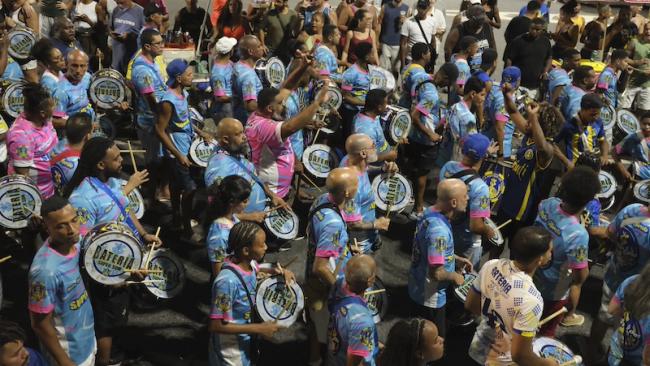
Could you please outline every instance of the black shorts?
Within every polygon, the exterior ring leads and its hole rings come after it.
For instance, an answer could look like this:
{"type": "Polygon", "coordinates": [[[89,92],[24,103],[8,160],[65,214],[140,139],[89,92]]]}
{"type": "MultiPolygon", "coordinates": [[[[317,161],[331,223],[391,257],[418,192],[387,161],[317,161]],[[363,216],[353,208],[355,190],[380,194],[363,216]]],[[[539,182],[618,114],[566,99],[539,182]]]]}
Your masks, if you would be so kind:
{"type": "Polygon", "coordinates": [[[428,174],[434,167],[435,169],[439,145],[429,146],[431,145],[426,145],[415,142],[410,142],[404,146],[406,155],[408,160],[408,164],[416,175],[420,176],[428,174]]]}
{"type": "Polygon", "coordinates": [[[111,287],[92,282],[89,286],[89,293],[93,308],[96,338],[100,338],[113,336],[116,329],[126,326],[128,319],[130,304],[130,295],[126,287],[119,288],[111,287]]]}

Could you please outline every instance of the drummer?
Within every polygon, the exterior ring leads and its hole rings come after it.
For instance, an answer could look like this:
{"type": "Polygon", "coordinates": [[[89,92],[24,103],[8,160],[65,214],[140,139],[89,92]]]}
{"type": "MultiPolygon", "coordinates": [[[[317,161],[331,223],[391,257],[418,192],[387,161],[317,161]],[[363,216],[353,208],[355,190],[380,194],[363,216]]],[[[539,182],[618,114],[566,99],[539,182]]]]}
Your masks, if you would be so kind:
{"type": "Polygon", "coordinates": [[[564,87],[558,100],[559,107],[562,112],[564,117],[567,121],[577,114],[580,109],[580,102],[582,97],[594,88],[596,80],[595,79],[595,72],[591,66],[582,65],[574,68],[572,83],[564,87]]]}
{"type": "Polygon", "coordinates": [[[477,76],[471,76],[465,84],[463,98],[449,109],[448,114],[448,125],[446,134],[449,139],[444,145],[446,155],[451,153],[451,159],[446,159],[459,161],[461,159],[460,146],[460,141],[468,135],[477,132],[479,127],[483,124],[483,104],[487,94],[486,83],[477,76]],[[476,115],[471,111],[476,110],[476,115]]]}
{"type": "Polygon", "coordinates": [[[641,116],[640,123],[640,132],[628,135],[612,149],[612,155],[616,163],[619,173],[623,176],[627,183],[631,183],[638,179],[643,180],[650,179],[650,112],[646,112],[641,116]],[[633,173],[623,165],[621,161],[622,157],[632,160],[634,169],[633,173]]]}
{"type": "Polygon", "coordinates": [[[49,39],[45,38],[42,38],[33,45],[31,52],[35,59],[45,68],[39,82],[53,96],[59,82],[63,77],[63,71],[66,66],[66,62],[60,50],[52,45],[49,39]]]}
{"type": "Polygon", "coordinates": [[[626,61],[628,57],[628,53],[626,50],[618,49],[612,52],[609,63],[605,69],[600,73],[596,85],[596,92],[602,95],[605,104],[614,108],[618,108],[618,97],[625,89],[627,82],[626,78],[619,79],[618,73],[628,72],[627,71],[628,66],[626,61]]]}
{"type": "Polygon", "coordinates": [[[95,117],[95,113],[91,104],[88,98],[88,90],[90,85],[91,75],[87,72],[88,66],[88,56],[81,50],[75,49],[68,52],[66,67],[66,72],[63,77],[59,82],[53,95],[56,105],[55,111],[53,117],[54,128],[61,129],[65,128],[65,122],[68,117],[76,113],[81,112],[87,113],[94,122],[95,117]]]}
{"type": "Polygon", "coordinates": [[[258,262],[262,260],[266,252],[266,236],[264,230],[258,224],[248,221],[242,221],[233,226],[228,239],[228,246],[233,254],[226,259],[219,274],[212,284],[212,305],[209,317],[208,331],[210,332],[209,351],[208,357],[210,366],[233,365],[251,365],[251,352],[257,351],[251,348],[252,339],[261,336],[267,338],[271,337],[282,327],[276,322],[256,322],[253,300],[256,296],[257,276],[259,271],[275,274],[283,275],[287,284],[295,283],[295,275],[287,269],[275,268],[267,270],[259,268],[258,262]]]}
{"type": "Polygon", "coordinates": [[[548,92],[549,96],[547,101],[556,107],[559,103],[559,99],[563,91],[565,86],[570,86],[572,83],[572,75],[569,74],[578,67],[581,59],[580,56],[580,52],[573,48],[572,48],[565,51],[562,61],[561,67],[556,67],[551,69],[548,74],[548,92]]]}
{"type": "MultiPolygon", "coordinates": [[[[366,255],[381,248],[381,239],[377,230],[388,230],[390,221],[387,217],[376,218],[375,210],[376,208],[375,197],[368,174],[370,164],[377,161],[377,153],[372,139],[365,134],[352,134],[346,141],[346,150],[348,154],[341,161],[340,167],[348,167],[355,171],[358,181],[358,188],[351,205],[352,207],[346,210],[347,217],[345,218],[348,225],[350,236],[357,239],[362,253],[366,255]]],[[[384,162],[381,171],[392,174],[399,170],[395,162],[384,162]]]]}
{"type": "Polygon", "coordinates": [[[486,262],[473,283],[467,297],[464,307],[482,318],[469,347],[469,356],[480,365],[510,365],[514,363],[519,365],[558,366],[554,359],[544,359],[534,353],[532,345],[542,315],[543,303],[541,296],[531,278],[539,267],[546,265],[551,260],[553,247],[550,234],[544,228],[534,227],[526,227],[519,230],[510,244],[510,259],[496,259],[486,262]]]}
{"type": "Polygon", "coordinates": [[[372,89],[367,94],[363,110],[354,117],[352,129],[353,133],[358,134],[364,134],[372,139],[376,150],[377,158],[377,162],[392,161],[397,160],[398,149],[392,149],[386,140],[380,121],[380,117],[385,113],[387,106],[387,92],[382,89],[372,89]]]}
{"type": "Polygon", "coordinates": [[[559,196],[546,199],[540,203],[535,225],[546,229],[553,235],[553,258],[550,264],[537,271],[534,277],[536,286],[540,291],[544,300],[544,318],[565,307],[569,310],[565,317],[558,317],[545,324],[540,330],[540,334],[550,337],[555,336],[555,330],[560,323],[566,327],[579,326],[584,323],[584,316],[576,313],[582,285],[589,275],[588,260],[589,237],[585,228],[580,224],[579,215],[600,190],[598,175],[590,168],[583,166],[579,166],[570,171],[563,176],[559,190],[559,196]]]}
{"type": "Polygon", "coordinates": [[[24,106],[24,112],[13,123],[6,136],[6,141],[9,159],[8,173],[24,175],[34,180],[43,198],[49,198],[56,192],[50,168],[50,155],[59,141],[51,121],[52,114],[54,110],[54,103],[48,92],[40,84],[30,83],[23,88],[24,106]]]}
{"type": "Polygon", "coordinates": [[[80,153],[84,145],[90,138],[92,132],[93,126],[91,118],[87,113],[80,112],[73,115],[67,119],[65,129],[66,143],[62,151],[57,154],[53,154],[50,163],[54,182],[57,193],[61,194],[65,186],[71,179],[77,167],[80,153]]]}
{"type": "Polygon", "coordinates": [[[50,364],[69,365],[94,366],[97,347],[93,325],[94,321],[93,312],[79,269],[80,238],[79,231],[79,220],[74,208],[64,199],[58,196],[53,196],[43,202],[40,213],[49,234],[48,238],[37,252],[30,267],[29,276],[29,301],[28,306],[32,322],[32,328],[43,346],[43,350],[50,364]]]}
{"type": "Polygon", "coordinates": [[[401,74],[402,88],[401,96],[399,102],[399,106],[406,108],[412,108],[415,87],[427,78],[428,74],[423,67],[427,65],[432,57],[429,46],[426,43],[418,42],[411,47],[411,54],[412,62],[405,67],[401,74]]]}
{"type": "Polygon", "coordinates": [[[326,364],[339,366],[352,365],[375,365],[375,359],[379,354],[379,343],[377,331],[373,316],[364,297],[365,290],[373,286],[376,276],[376,263],[372,257],[365,255],[359,255],[350,259],[346,265],[345,278],[337,281],[337,295],[330,305],[332,312],[328,328],[328,359],[326,364]]]}
{"type": "Polygon", "coordinates": [[[233,66],[232,83],[232,89],[233,95],[232,99],[233,107],[233,117],[241,121],[247,121],[250,114],[257,109],[257,96],[263,87],[262,83],[256,72],[255,68],[257,61],[263,57],[263,49],[262,44],[256,36],[252,35],[245,35],[239,42],[239,54],[241,59],[233,66]]]}
{"type": "Polygon", "coordinates": [[[335,82],[340,83],[342,80],[342,75],[338,72],[339,66],[343,62],[337,57],[338,53],[338,46],[341,38],[341,34],[336,24],[326,24],[323,29],[323,41],[315,46],[314,59],[316,69],[320,70],[320,74],[328,77],[335,82]]]}
{"type": "Polygon", "coordinates": [[[477,173],[491,146],[492,150],[497,146],[491,145],[490,141],[484,134],[470,134],[464,140],[462,148],[462,161],[449,161],[440,170],[440,180],[455,178],[461,179],[468,187],[469,205],[465,215],[461,215],[455,220],[451,220],[455,253],[469,259],[474,267],[478,269],[482,248],[482,238],[492,239],[497,233],[485,223],[484,219],[489,219],[491,213],[489,188],[477,173]]]}
{"type": "Polygon", "coordinates": [[[221,37],[218,41],[215,46],[216,57],[210,71],[210,83],[213,90],[214,100],[211,112],[214,121],[218,122],[224,118],[233,117],[232,102],[232,76],[234,63],[231,60],[234,48],[237,44],[237,39],[228,37],[221,37]]]}
{"type": "Polygon", "coordinates": [[[357,114],[364,107],[366,96],[370,88],[369,70],[368,66],[372,51],[373,46],[369,43],[364,42],[357,45],[353,52],[357,56],[357,60],[353,65],[349,66],[342,76],[342,83],[341,88],[343,99],[343,103],[340,110],[342,119],[344,124],[344,134],[347,136],[352,129],[350,123],[357,114]]]}
{"type": "Polygon", "coordinates": [[[454,241],[449,221],[465,213],[467,208],[468,196],[466,184],[460,179],[451,178],[438,183],[436,203],[425,210],[422,217],[418,220],[413,245],[412,259],[409,271],[408,284],[408,291],[412,304],[411,315],[425,318],[431,321],[437,326],[440,336],[444,338],[446,333],[445,307],[446,303],[446,288],[451,284],[460,285],[464,284],[464,276],[458,272],[464,270],[472,272],[472,265],[469,260],[454,254],[454,241]]]}

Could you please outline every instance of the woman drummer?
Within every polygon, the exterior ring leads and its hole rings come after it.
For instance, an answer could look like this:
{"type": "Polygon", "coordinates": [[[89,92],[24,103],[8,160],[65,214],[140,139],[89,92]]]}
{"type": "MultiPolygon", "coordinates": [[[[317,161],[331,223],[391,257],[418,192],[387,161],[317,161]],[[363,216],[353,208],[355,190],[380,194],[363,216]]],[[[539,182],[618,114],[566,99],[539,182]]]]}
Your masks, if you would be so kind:
{"type": "Polygon", "coordinates": [[[233,254],[226,258],[219,273],[212,286],[212,308],[210,312],[208,329],[211,334],[209,345],[209,364],[213,366],[234,364],[241,365],[250,365],[255,358],[257,350],[252,347],[252,338],[259,336],[270,337],[281,328],[276,322],[258,322],[253,304],[257,283],[258,270],[276,274],[283,274],[286,282],[291,283],[296,280],[294,274],[288,270],[284,270],[279,267],[266,270],[258,268],[258,261],[262,260],[267,250],[266,235],[262,227],[251,221],[242,221],[232,227],[228,240],[228,247],[233,254]]]}
{"type": "Polygon", "coordinates": [[[216,278],[220,271],[227,253],[229,234],[232,228],[239,220],[236,215],[242,213],[247,205],[252,188],[250,183],[245,179],[236,175],[231,175],[218,182],[209,187],[210,203],[207,216],[206,224],[209,228],[206,241],[213,278],[216,278]]]}

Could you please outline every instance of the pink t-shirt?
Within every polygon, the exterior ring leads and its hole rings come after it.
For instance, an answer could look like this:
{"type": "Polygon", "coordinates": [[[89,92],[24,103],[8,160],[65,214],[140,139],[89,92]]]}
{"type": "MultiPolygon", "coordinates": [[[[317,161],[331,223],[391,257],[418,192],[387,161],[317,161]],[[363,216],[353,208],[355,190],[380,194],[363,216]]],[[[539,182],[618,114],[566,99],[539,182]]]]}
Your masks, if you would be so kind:
{"type": "Polygon", "coordinates": [[[21,114],[15,121],[9,130],[6,141],[9,155],[9,163],[8,170],[9,174],[15,174],[15,168],[30,168],[28,176],[33,179],[44,198],[50,198],[55,192],[55,188],[51,172],[50,159],[50,154],[53,149],[58,143],[58,138],[52,123],[48,121],[43,127],[36,127],[33,123],[29,121],[21,114]]]}
{"type": "Polygon", "coordinates": [[[252,154],[252,160],[258,172],[258,177],[264,182],[280,197],[285,197],[290,189],[294,168],[294,163],[295,159],[291,143],[289,138],[282,140],[281,133],[281,127],[283,122],[277,122],[271,119],[261,116],[254,112],[248,119],[245,132],[251,148],[252,154]]]}

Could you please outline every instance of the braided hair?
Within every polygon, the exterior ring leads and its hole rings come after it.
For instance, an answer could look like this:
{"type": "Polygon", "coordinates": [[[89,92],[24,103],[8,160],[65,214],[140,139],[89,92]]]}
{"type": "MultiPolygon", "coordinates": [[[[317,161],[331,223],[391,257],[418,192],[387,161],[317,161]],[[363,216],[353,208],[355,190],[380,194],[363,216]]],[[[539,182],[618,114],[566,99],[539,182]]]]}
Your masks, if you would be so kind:
{"type": "Polygon", "coordinates": [[[90,139],[85,143],[80,154],[78,165],[73,176],[65,187],[63,193],[64,197],[68,198],[73,191],[77,188],[86,177],[97,177],[99,173],[97,170],[97,164],[103,160],[108,149],[114,145],[113,141],[104,137],[98,136],[90,139]]]}
{"type": "Polygon", "coordinates": [[[255,237],[260,230],[263,230],[259,224],[251,221],[241,221],[233,226],[229,234],[228,243],[228,252],[232,252],[237,257],[241,259],[243,249],[247,247],[251,248],[255,240],[255,237]]]}
{"type": "Polygon", "coordinates": [[[379,362],[381,366],[418,366],[419,362],[417,352],[422,346],[422,341],[424,328],[426,321],[420,318],[414,318],[406,320],[400,320],[390,329],[385,347],[380,357],[379,362]]]}

